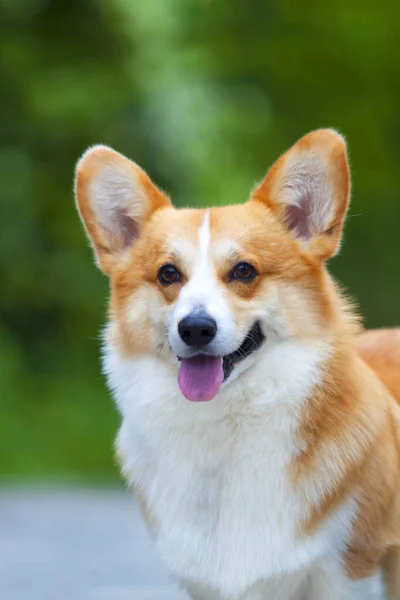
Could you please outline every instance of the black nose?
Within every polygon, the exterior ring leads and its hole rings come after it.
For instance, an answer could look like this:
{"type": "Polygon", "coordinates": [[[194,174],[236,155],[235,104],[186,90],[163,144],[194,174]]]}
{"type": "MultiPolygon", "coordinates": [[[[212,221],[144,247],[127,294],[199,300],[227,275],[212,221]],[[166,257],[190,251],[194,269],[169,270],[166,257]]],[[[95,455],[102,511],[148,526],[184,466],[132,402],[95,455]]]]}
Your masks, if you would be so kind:
{"type": "Polygon", "coordinates": [[[215,336],[217,331],[217,325],[215,320],[206,314],[199,313],[197,314],[190,314],[179,322],[178,329],[179,334],[182,340],[189,346],[201,347],[211,342],[215,336]]]}

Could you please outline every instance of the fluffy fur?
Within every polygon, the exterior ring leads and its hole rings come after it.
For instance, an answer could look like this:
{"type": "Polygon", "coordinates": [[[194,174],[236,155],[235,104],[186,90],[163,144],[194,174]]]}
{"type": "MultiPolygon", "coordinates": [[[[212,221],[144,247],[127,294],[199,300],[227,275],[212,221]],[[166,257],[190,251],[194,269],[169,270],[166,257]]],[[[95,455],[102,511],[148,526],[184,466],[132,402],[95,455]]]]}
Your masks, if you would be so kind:
{"type": "Polygon", "coordinates": [[[304,137],[276,162],[245,204],[206,210],[177,210],[137,165],[110,149],[99,145],[86,152],[77,165],[76,192],[78,208],[95,251],[97,262],[110,278],[111,293],[109,319],[105,337],[104,369],[123,420],[116,445],[124,474],[133,487],[161,557],[194,600],[379,600],[399,598],[400,493],[399,411],[396,399],[400,400],[400,330],[362,333],[358,321],[327,271],[324,262],[337,252],[349,199],[350,184],[344,139],[333,130],[319,130],[304,137]],[[178,358],[194,355],[178,335],[178,322],[199,306],[215,319],[219,331],[207,349],[215,356],[225,356],[237,350],[253,324],[259,322],[265,339],[261,347],[237,365],[214,399],[206,403],[191,403],[182,396],[177,383],[178,358]],[[250,281],[240,281],[229,276],[240,261],[252,263],[258,275],[250,281]],[[164,264],[174,264],[182,276],[179,281],[162,286],[157,272],[164,264]]]}

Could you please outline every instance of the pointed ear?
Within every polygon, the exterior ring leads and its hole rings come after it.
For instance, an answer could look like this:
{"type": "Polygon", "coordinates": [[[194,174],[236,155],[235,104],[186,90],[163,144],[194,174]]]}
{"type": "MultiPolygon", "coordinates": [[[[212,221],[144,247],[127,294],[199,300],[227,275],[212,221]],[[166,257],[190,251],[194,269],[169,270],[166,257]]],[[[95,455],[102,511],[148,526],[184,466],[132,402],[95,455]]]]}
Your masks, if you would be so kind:
{"type": "Polygon", "coordinates": [[[143,225],[153,212],[162,207],[170,206],[170,200],[151,181],[145,172],[137,165],[109,147],[98,145],[87,150],[78,162],[76,169],[75,190],[77,207],[95,252],[97,263],[104,272],[109,275],[115,265],[125,254],[140,234],[143,225]]]}
{"type": "Polygon", "coordinates": [[[253,193],[252,198],[267,204],[277,217],[292,233],[307,252],[322,260],[328,259],[338,251],[346,212],[349,201],[350,187],[350,180],[345,141],[336,131],[329,129],[313,131],[301,139],[273,165],[262,182],[253,193]]]}

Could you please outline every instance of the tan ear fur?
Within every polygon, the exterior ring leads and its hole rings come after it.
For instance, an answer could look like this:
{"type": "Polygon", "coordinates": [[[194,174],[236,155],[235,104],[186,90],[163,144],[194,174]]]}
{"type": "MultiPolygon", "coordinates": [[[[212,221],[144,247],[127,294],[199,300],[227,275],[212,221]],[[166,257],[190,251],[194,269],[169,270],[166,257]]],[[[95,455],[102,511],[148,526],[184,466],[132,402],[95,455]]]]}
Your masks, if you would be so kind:
{"type": "Polygon", "coordinates": [[[322,129],[310,133],[302,138],[288,151],[278,159],[268,172],[265,178],[253,192],[251,199],[260,201],[267,205],[281,222],[289,229],[308,253],[322,260],[328,259],[338,251],[345,217],[350,197],[350,179],[345,142],[342,136],[332,129],[322,129]]]}
{"type": "Polygon", "coordinates": [[[88,149],[77,163],[75,183],[75,193],[78,210],[94,250],[99,267],[109,276],[115,265],[129,249],[139,235],[146,220],[158,209],[171,205],[169,198],[156,186],[139,166],[121,154],[106,146],[98,145],[88,149]]]}

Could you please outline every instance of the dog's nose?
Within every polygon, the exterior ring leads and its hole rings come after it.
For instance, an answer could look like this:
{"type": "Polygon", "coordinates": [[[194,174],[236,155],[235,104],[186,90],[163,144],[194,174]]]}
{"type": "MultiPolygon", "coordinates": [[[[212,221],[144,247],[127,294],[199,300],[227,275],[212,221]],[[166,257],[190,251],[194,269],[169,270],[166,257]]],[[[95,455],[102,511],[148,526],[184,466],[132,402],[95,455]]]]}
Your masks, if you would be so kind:
{"type": "Polygon", "coordinates": [[[181,338],[188,346],[201,347],[211,342],[217,333],[217,324],[215,320],[207,314],[201,313],[190,314],[179,322],[178,327],[178,331],[181,338]]]}

